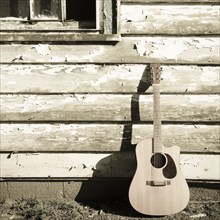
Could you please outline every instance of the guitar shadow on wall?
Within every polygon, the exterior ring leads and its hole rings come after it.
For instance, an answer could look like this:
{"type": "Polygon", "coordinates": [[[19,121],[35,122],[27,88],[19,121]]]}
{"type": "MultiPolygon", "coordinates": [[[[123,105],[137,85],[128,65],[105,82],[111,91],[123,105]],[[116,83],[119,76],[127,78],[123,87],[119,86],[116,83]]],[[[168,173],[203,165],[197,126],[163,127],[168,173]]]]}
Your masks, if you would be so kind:
{"type": "MultiPolygon", "coordinates": [[[[138,85],[136,93],[133,94],[131,98],[131,121],[124,124],[121,146],[119,152],[115,152],[99,161],[96,165],[96,169],[94,171],[92,180],[83,181],[80,189],[75,199],[79,202],[85,202],[91,200],[95,201],[99,200],[114,201],[121,201],[125,202],[126,206],[120,209],[121,207],[110,210],[112,213],[120,215],[138,216],[142,216],[142,215],[134,211],[130,205],[128,198],[128,192],[131,181],[131,178],[123,178],[123,176],[134,176],[134,170],[136,166],[136,162],[134,150],[137,144],[132,144],[132,130],[133,124],[137,124],[141,122],[139,105],[140,95],[145,93],[151,85],[151,75],[149,66],[146,66],[143,73],[138,85]],[[98,178],[104,176],[113,176],[117,178],[98,178]],[[122,160],[122,163],[118,162],[122,160]],[[126,173],[123,172],[126,170],[126,173]]],[[[105,211],[109,212],[109,208],[105,211]]],[[[101,207],[104,212],[103,207],[101,207]]]]}

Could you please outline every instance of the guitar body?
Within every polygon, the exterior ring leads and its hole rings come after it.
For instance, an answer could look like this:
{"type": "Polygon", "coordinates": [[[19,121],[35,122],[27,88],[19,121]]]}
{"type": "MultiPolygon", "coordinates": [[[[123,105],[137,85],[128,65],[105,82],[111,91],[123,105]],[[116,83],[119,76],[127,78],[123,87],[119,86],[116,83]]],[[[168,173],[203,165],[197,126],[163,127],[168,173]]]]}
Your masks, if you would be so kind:
{"type": "Polygon", "coordinates": [[[184,177],[180,169],[179,163],[179,159],[180,151],[178,147],[172,147],[168,148],[162,146],[162,153],[153,153],[153,139],[148,139],[140,142],[136,147],[137,168],[129,189],[129,199],[131,204],[135,210],[143,214],[156,216],[167,215],[173,214],[179,212],[184,209],[187,205],[189,200],[189,191],[188,186],[184,177]]]}

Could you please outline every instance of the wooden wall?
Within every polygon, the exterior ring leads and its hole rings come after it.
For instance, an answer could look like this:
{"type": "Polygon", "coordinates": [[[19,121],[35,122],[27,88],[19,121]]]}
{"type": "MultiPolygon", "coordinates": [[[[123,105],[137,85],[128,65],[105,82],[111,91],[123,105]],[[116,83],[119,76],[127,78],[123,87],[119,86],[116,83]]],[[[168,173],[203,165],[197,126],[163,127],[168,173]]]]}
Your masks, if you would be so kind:
{"type": "Polygon", "coordinates": [[[164,1],[144,0],[122,0],[121,7],[120,27],[122,39],[117,44],[101,43],[81,43],[61,44],[42,42],[38,44],[16,43],[2,43],[1,48],[1,152],[0,156],[2,180],[15,179],[41,179],[50,180],[57,179],[93,177],[102,178],[132,177],[136,166],[134,153],[135,145],[143,139],[152,137],[152,90],[147,81],[149,70],[149,63],[161,63],[162,67],[161,97],[163,116],[163,133],[165,146],[178,145],[181,149],[181,166],[185,177],[189,180],[219,180],[220,147],[219,142],[219,76],[220,72],[219,59],[219,1],[207,0],[196,0],[192,2],[188,0],[168,0],[164,1]]]}

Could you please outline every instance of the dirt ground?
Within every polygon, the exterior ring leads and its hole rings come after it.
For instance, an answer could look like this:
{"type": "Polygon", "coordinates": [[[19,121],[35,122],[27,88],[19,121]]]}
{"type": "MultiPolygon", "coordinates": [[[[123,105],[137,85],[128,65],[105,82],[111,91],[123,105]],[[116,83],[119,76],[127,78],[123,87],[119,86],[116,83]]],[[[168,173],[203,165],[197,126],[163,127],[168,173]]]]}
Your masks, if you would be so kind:
{"type": "Polygon", "coordinates": [[[177,220],[200,219],[220,220],[220,189],[216,188],[200,188],[196,187],[194,188],[190,188],[191,196],[190,201],[186,209],[179,213],[171,216],[155,217],[143,216],[133,210],[128,201],[122,200],[117,200],[111,201],[107,199],[95,201],[79,202],[67,200],[41,200],[34,198],[14,200],[9,199],[1,200],[0,205],[0,220],[23,220],[27,219],[34,220],[72,220],[83,219],[88,220],[92,219],[97,220],[132,220],[130,219],[139,220],[168,220],[173,219],[177,220]]]}

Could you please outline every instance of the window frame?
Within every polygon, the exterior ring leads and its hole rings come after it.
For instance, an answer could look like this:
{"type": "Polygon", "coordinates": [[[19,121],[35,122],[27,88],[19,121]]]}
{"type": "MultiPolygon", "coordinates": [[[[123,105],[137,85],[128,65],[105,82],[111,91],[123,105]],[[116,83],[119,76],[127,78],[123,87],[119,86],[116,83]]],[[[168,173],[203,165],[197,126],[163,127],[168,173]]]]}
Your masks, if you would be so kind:
{"type": "MultiPolygon", "coordinates": [[[[85,29],[74,28],[62,27],[62,29],[57,28],[53,29],[47,30],[47,28],[28,28],[33,26],[41,23],[41,27],[47,24],[44,19],[39,21],[33,19],[30,21],[18,18],[12,21],[3,19],[0,19],[0,25],[4,24],[0,31],[0,42],[59,42],[66,41],[70,42],[85,41],[120,41],[121,38],[119,30],[120,0],[96,0],[96,28],[89,29],[83,28],[85,29]],[[16,27],[18,25],[22,25],[26,28],[20,28],[16,27]]],[[[64,16],[62,16],[60,21],[54,21],[60,24],[64,21],[64,16]]],[[[63,4],[60,5],[62,6],[61,10],[63,10],[63,4]]],[[[48,24],[51,24],[50,21],[48,21],[48,24]]],[[[64,3],[64,0],[60,1],[64,3]]]]}

